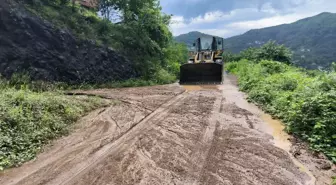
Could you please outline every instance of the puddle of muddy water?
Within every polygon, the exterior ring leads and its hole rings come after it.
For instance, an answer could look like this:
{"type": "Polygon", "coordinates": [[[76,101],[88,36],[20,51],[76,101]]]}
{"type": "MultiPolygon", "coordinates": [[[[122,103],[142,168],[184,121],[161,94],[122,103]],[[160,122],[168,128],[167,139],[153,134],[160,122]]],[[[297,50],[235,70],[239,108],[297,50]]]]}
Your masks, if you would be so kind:
{"type": "Polygon", "coordinates": [[[273,136],[274,140],[274,145],[288,152],[290,155],[294,164],[303,172],[307,174],[310,178],[310,181],[307,182],[306,185],[314,185],[316,181],[316,179],[312,173],[306,167],[290,154],[290,150],[292,145],[290,141],[289,142],[290,137],[289,134],[284,131],[285,129],[285,125],[281,121],[273,119],[270,115],[266,114],[262,114],[261,118],[265,123],[272,130],[270,134],[273,136]]]}
{"type": "Polygon", "coordinates": [[[183,85],[183,88],[187,90],[188,91],[197,91],[205,89],[218,89],[220,88],[216,85],[183,85]]]}
{"type": "Polygon", "coordinates": [[[272,129],[272,133],[271,133],[274,138],[274,145],[288,152],[290,151],[291,145],[290,140],[289,142],[290,136],[284,131],[285,127],[285,126],[281,121],[273,119],[270,115],[264,114],[261,117],[264,122],[272,129]]]}

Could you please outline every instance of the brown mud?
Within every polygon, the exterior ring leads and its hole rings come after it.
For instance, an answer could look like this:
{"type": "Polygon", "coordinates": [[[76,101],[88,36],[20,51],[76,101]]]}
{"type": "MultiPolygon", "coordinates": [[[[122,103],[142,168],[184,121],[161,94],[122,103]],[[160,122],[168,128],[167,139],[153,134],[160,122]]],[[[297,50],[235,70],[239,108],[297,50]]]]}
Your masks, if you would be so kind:
{"type": "Polygon", "coordinates": [[[182,87],[177,84],[151,87],[115,89],[106,89],[71,92],[72,94],[89,95],[95,95],[108,99],[116,100],[113,105],[95,111],[78,121],[76,128],[72,134],[56,141],[50,146],[34,161],[27,163],[20,167],[8,170],[0,174],[0,184],[9,185],[69,184],[98,185],[131,185],[135,184],[162,185],[166,184],[179,185],[217,184],[232,185],[300,185],[323,184],[329,185],[331,174],[325,173],[325,178],[316,178],[316,175],[321,174],[322,169],[315,171],[300,159],[296,160],[290,151],[292,146],[276,134],[276,128],[266,123],[260,110],[246,101],[243,93],[239,92],[236,86],[234,78],[226,76],[225,84],[217,86],[186,86],[182,87]]]}

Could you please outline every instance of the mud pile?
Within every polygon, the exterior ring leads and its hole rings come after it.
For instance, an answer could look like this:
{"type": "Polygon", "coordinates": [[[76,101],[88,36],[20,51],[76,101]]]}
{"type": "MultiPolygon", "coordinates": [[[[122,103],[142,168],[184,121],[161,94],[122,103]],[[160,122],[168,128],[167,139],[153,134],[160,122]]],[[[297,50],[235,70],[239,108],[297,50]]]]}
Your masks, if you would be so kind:
{"type": "Polygon", "coordinates": [[[123,80],[136,77],[138,76],[130,61],[113,50],[106,47],[97,46],[94,42],[79,40],[67,30],[61,30],[55,27],[50,23],[31,14],[20,6],[13,3],[9,4],[9,0],[2,0],[0,3],[0,74],[5,77],[9,77],[14,73],[28,72],[34,80],[58,81],[72,83],[80,83],[84,82],[95,83],[102,83],[114,80],[123,80]]]}

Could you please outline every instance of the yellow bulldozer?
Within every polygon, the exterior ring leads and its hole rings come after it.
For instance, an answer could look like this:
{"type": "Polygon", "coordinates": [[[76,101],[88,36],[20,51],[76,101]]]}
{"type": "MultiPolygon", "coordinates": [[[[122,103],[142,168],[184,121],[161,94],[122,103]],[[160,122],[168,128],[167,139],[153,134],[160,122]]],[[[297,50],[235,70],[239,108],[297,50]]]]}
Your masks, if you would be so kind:
{"type": "Polygon", "coordinates": [[[222,83],[223,79],[223,62],[224,42],[224,38],[212,37],[202,37],[197,39],[193,45],[195,48],[195,50],[188,53],[190,58],[187,64],[182,65],[180,68],[180,84],[196,84],[200,83],[204,84],[211,83],[222,83]]]}

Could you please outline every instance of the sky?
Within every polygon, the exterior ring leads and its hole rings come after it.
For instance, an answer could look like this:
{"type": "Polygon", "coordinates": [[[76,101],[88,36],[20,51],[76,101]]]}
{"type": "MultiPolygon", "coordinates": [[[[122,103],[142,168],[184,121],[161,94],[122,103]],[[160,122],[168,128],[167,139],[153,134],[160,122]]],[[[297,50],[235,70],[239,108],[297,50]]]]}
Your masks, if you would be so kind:
{"type": "Polygon", "coordinates": [[[329,12],[336,13],[336,0],[160,0],[164,13],[173,15],[170,27],[174,35],[175,36],[192,31],[197,31],[226,38],[244,33],[249,30],[279,25],[281,24],[292,23],[298,20],[316,15],[323,12],[329,12]]]}

